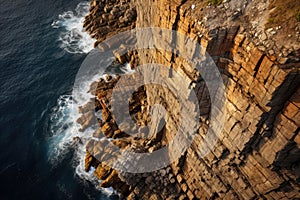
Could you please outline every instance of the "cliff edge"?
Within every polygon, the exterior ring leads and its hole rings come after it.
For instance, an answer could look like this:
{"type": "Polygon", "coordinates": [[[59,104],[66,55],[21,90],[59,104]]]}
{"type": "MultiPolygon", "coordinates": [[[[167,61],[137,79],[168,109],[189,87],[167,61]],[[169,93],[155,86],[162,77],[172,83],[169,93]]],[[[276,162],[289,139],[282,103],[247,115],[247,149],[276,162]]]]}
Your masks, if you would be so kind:
{"type": "MultiPolygon", "coordinates": [[[[200,73],[190,70],[190,64],[173,52],[169,52],[158,49],[130,50],[123,55],[116,54],[116,62],[121,64],[130,63],[132,69],[147,63],[159,63],[172,69],[181,74],[192,86],[199,101],[200,109],[199,126],[193,142],[180,158],[168,166],[154,172],[133,174],[116,170],[100,162],[95,156],[101,152],[106,144],[90,141],[87,147],[85,170],[95,167],[95,176],[102,181],[100,187],[112,187],[127,199],[289,199],[300,198],[300,80],[300,33],[300,24],[298,20],[300,1],[288,1],[284,4],[276,0],[268,1],[234,0],[216,1],[174,0],[92,0],[90,11],[83,26],[97,41],[96,45],[101,49],[110,48],[101,43],[107,38],[124,31],[144,27],[158,27],[177,31],[198,42],[205,51],[211,56],[219,70],[225,85],[226,101],[218,111],[218,115],[225,117],[224,127],[218,134],[217,143],[208,155],[201,157],[201,146],[209,125],[215,120],[211,116],[212,99],[200,73]]],[[[151,153],[165,146],[175,137],[176,129],[180,126],[178,101],[171,91],[163,87],[147,85],[137,88],[129,103],[129,112],[136,124],[148,124],[151,105],[158,104],[163,105],[170,117],[165,127],[156,135],[147,139],[131,137],[120,130],[111,109],[112,90],[121,78],[117,76],[103,79],[91,86],[95,89],[95,109],[102,111],[102,119],[98,119],[100,127],[95,137],[104,137],[113,139],[113,143],[119,148],[142,153],[151,153]]],[[[82,109],[83,117],[79,122],[84,126],[88,125],[90,111],[82,109]]],[[[144,129],[137,127],[134,131],[140,134],[146,133],[144,129]]],[[[166,43],[170,39],[162,34],[160,40],[166,43]]],[[[200,54],[197,49],[192,49],[192,54],[200,54]]],[[[179,38],[172,38],[180,44],[179,38]]],[[[128,79],[128,83],[135,81],[128,79]]]]}

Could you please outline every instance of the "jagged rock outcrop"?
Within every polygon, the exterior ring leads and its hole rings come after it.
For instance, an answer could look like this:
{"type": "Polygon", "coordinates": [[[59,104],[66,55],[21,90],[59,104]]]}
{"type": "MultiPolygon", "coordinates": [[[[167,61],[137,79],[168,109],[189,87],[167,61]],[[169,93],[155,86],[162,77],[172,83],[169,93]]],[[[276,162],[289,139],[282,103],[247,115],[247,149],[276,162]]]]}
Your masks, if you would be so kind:
{"type": "MultiPolygon", "coordinates": [[[[112,187],[129,199],[283,199],[300,198],[300,133],[300,99],[299,44],[295,38],[290,38],[296,44],[288,43],[288,53],[279,55],[284,47],[281,41],[276,47],[268,45],[262,49],[263,43],[252,36],[257,29],[250,28],[249,20],[240,22],[247,17],[253,6],[258,5],[257,1],[240,1],[238,5],[223,10],[221,16],[231,18],[223,22],[216,12],[229,6],[231,2],[226,2],[216,9],[211,6],[203,7],[205,2],[173,0],[153,1],[113,1],[110,11],[118,4],[132,9],[131,13],[136,13],[136,18],[130,18],[130,25],[120,28],[117,21],[109,30],[102,32],[102,25],[96,24],[106,2],[94,0],[91,4],[91,13],[86,20],[95,27],[86,24],[86,29],[96,37],[99,43],[109,36],[134,26],[138,27],[157,26],[164,28],[176,30],[199,42],[215,61],[222,75],[226,88],[225,123],[215,148],[204,158],[200,157],[201,142],[205,136],[206,127],[212,120],[209,115],[210,101],[207,89],[203,80],[194,77],[189,71],[189,64],[179,57],[169,52],[144,50],[131,52],[122,57],[118,56],[119,62],[130,62],[133,67],[145,63],[159,63],[169,67],[185,75],[187,81],[196,83],[195,90],[201,106],[201,124],[191,146],[181,158],[167,167],[156,172],[140,174],[134,174],[119,172],[100,163],[96,158],[99,153],[103,148],[103,143],[98,144],[90,143],[93,148],[87,156],[86,161],[86,171],[91,166],[96,167],[95,176],[103,180],[101,187],[112,187]]],[[[95,133],[95,137],[103,137],[114,138],[114,144],[120,148],[140,152],[152,152],[167,144],[174,135],[174,129],[178,122],[176,118],[172,119],[166,126],[159,139],[148,139],[133,138],[120,131],[111,113],[110,100],[113,88],[118,81],[119,76],[108,81],[101,80],[96,84],[96,110],[101,109],[103,118],[99,123],[102,131],[95,133]]],[[[176,115],[178,105],[170,91],[156,86],[144,86],[134,94],[130,103],[130,114],[135,117],[136,123],[147,123],[147,106],[156,103],[173,109],[169,113],[176,115]],[[159,94],[159,98],[154,98],[159,94]]],[[[83,109],[83,118],[90,118],[87,110],[83,109]]],[[[136,128],[136,132],[142,134],[143,130],[136,128]]],[[[269,44],[271,40],[265,39],[265,44],[269,44]]],[[[170,39],[161,37],[162,41],[170,39]]],[[[127,12],[124,9],[120,16],[127,12]]],[[[267,9],[268,4],[262,5],[267,9]]],[[[107,22],[108,17],[102,19],[107,22]]],[[[232,0],[231,4],[238,2],[232,0]]],[[[83,125],[87,123],[80,121],[83,125]]]]}
{"type": "Polygon", "coordinates": [[[125,31],[131,29],[135,27],[136,15],[136,10],[134,4],[130,4],[130,0],[121,0],[123,1],[115,0],[96,0],[91,2],[88,16],[86,16],[84,23],[84,28],[92,37],[97,39],[95,46],[99,43],[113,35],[121,31],[125,31]]]}

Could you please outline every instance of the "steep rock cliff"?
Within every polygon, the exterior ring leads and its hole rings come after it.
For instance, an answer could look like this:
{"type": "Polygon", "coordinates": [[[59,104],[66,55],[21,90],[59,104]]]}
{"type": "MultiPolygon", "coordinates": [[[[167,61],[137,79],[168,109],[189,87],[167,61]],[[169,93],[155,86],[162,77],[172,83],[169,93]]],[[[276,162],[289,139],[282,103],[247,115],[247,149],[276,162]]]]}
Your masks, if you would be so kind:
{"type": "MultiPolygon", "coordinates": [[[[209,113],[211,99],[200,75],[190,71],[189,63],[172,53],[159,50],[143,50],[130,52],[118,59],[120,63],[130,62],[133,67],[146,63],[159,63],[172,68],[185,76],[186,80],[195,83],[195,88],[201,109],[201,124],[191,146],[181,158],[167,167],[153,173],[135,174],[119,172],[100,163],[93,157],[101,147],[86,155],[86,171],[91,166],[96,167],[95,176],[102,180],[101,186],[114,188],[124,196],[133,199],[251,199],[264,198],[268,199],[291,198],[300,198],[300,137],[299,133],[300,117],[299,33],[288,38],[287,33],[274,34],[265,29],[265,18],[268,13],[269,2],[247,1],[226,1],[216,8],[207,5],[205,1],[182,0],[170,1],[166,0],[160,1],[153,0],[137,1],[116,1],[110,2],[94,0],[91,4],[91,12],[86,20],[85,28],[98,40],[97,44],[110,36],[135,27],[139,28],[152,26],[176,30],[199,42],[215,61],[222,75],[226,88],[227,101],[220,111],[226,113],[224,127],[218,135],[218,142],[209,154],[202,158],[200,151],[207,127],[212,120],[209,113]],[[116,15],[112,12],[116,7],[123,11],[116,15]],[[261,13],[255,17],[250,15],[255,11],[261,13]],[[278,41],[273,38],[283,38],[287,39],[278,41]]],[[[112,89],[120,77],[116,77],[108,82],[102,81],[97,84],[97,109],[101,109],[104,117],[100,124],[102,132],[107,138],[124,138],[114,142],[117,146],[142,152],[151,152],[167,144],[174,136],[174,127],[178,127],[177,111],[178,104],[169,90],[155,86],[144,86],[135,93],[130,104],[131,114],[137,116],[137,121],[143,122],[147,121],[147,106],[156,103],[172,109],[166,110],[175,117],[171,119],[159,137],[152,140],[129,139],[126,133],[121,133],[111,114],[110,101],[112,89]]],[[[296,30],[300,23],[295,23],[296,30]]],[[[162,37],[162,41],[170,39],[162,37]]]]}

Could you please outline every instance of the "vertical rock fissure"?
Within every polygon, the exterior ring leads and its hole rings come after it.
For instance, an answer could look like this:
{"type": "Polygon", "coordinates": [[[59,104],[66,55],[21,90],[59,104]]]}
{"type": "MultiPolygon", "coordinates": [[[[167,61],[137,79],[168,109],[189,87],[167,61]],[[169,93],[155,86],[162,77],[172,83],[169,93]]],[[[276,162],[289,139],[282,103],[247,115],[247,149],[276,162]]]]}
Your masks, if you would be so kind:
{"type": "Polygon", "coordinates": [[[244,149],[241,154],[247,155],[246,156],[254,150],[259,151],[260,146],[259,144],[261,140],[262,142],[262,138],[266,137],[270,138],[274,132],[275,121],[278,115],[283,109],[285,105],[285,104],[296,91],[298,88],[300,84],[300,80],[299,75],[298,73],[291,73],[286,77],[284,81],[278,89],[279,90],[275,91],[273,96],[268,106],[272,107],[271,108],[269,112],[264,112],[260,121],[258,124],[256,132],[254,134],[253,138],[246,144],[244,149]],[[267,129],[264,129],[265,125],[267,129]]]}
{"type": "MultiPolygon", "coordinates": [[[[224,79],[228,101],[223,113],[226,117],[222,134],[214,148],[205,158],[199,157],[202,140],[205,136],[205,127],[211,123],[209,114],[210,102],[208,92],[201,79],[201,71],[198,79],[194,75],[188,64],[173,52],[143,50],[126,56],[126,61],[133,61],[134,65],[146,63],[159,63],[170,67],[169,76],[173,76],[176,70],[195,85],[194,89],[199,97],[199,104],[209,111],[199,117],[204,129],[199,129],[194,141],[190,147],[181,158],[167,167],[148,174],[131,174],[115,172],[110,169],[108,174],[114,174],[109,178],[119,176],[123,182],[130,186],[128,190],[119,192],[128,195],[128,199],[253,199],[260,198],[265,199],[300,198],[299,191],[300,187],[297,181],[297,171],[300,165],[295,157],[299,154],[299,87],[300,83],[298,65],[290,62],[280,66],[276,54],[271,56],[259,46],[254,43],[254,33],[249,34],[249,27],[239,26],[235,23],[224,25],[207,25],[217,21],[218,15],[223,16],[222,9],[230,16],[231,8],[227,6],[235,3],[255,7],[255,2],[233,0],[224,2],[219,6],[215,7],[217,13],[205,13],[206,9],[212,12],[212,7],[199,8],[202,2],[196,1],[178,0],[174,1],[166,0],[134,0],[135,5],[129,7],[136,7],[137,17],[131,25],[135,22],[137,28],[150,27],[158,27],[172,29],[188,36],[201,44],[202,50],[210,54],[215,61],[224,79]]],[[[174,115],[169,117],[170,123],[163,129],[161,137],[150,143],[151,148],[151,152],[168,143],[177,132],[174,127],[178,127],[178,121],[179,111],[172,95],[166,90],[159,90],[155,87],[145,86],[144,94],[133,98],[142,98],[149,104],[139,105],[132,110],[132,114],[138,117],[143,107],[147,109],[154,103],[160,104],[171,110],[174,115]],[[161,144],[152,146],[155,142],[161,144]]],[[[104,37],[106,30],[98,29],[96,22],[88,25],[95,37],[104,37]]],[[[131,149],[140,148],[143,142],[139,141],[133,142],[123,141],[117,143],[131,149]]],[[[180,42],[176,36],[165,39],[161,33],[161,40],[173,43],[180,42]]],[[[113,119],[107,111],[104,124],[112,126],[113,119]]],[[[120,183],[114,183],[105,180],[106,186],[111,186],[120,190],[120,183]]],[[[243,15],[248,12],[244,8],[240,11],[233,9],[234,15],[243,15]]],[[[92,162],[98,174],[101,174],[103,167],[97,167],[97,162],[92,162]]],[[[116,138],[115,134],[120,135],[118,129],[114,132],[110,130],[109,135],[116,138]]],[[[99,16],[95,9],[100,9],[95,7],[92,11],[97,21],[99,16]]],[[[142,43],[145,39],[141,35],[137,42],[142,43]]],[[[109,110],[109,104],[103,103],[103,108],[109,110]]],[[[110,96],[103,91],[104,99],[110,96]]],[[[115,29],[114,34],[124,29],[115,29]]],[[[201,50],[197,49],[192,53],[197,54],[201,50]]],[[[268,38],[263,41],[269,43],[268,38]]],[[[234,8],[240,8],[235,4],[234,8]]]]}

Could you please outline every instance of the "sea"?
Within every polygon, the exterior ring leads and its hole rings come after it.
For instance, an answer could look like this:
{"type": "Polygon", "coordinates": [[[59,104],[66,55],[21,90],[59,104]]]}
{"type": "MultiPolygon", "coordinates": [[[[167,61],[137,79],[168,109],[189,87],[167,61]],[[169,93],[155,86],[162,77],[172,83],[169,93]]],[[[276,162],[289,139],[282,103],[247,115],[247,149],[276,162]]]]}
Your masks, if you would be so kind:
{"type": "MultiPolygon", "coordinates": [[[[88,53],[93,50],[94,41],[82,28],[83,20],[89,9],[89,2],[80,0],[65,1],[61,0],[12,0],[8,1],[0,0],[0,48],[0,92],[0,196],[0,200],[13,199],[100,199],[107,200],[120,198],[111,188],[105,189],[98,187],[99,181],[93,177],[93,168],[88,172],[83,171],[83,166],[85,150],[84,145],[79,147],[73,144],[73,137],[77,136],[76,113],[78,105],[73,101],[72,90],[76,74],[88,53]]],[[[120,70],[126,72],[127,66],[120,70]]]]}

